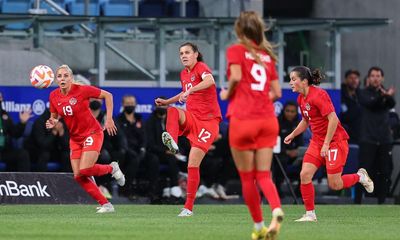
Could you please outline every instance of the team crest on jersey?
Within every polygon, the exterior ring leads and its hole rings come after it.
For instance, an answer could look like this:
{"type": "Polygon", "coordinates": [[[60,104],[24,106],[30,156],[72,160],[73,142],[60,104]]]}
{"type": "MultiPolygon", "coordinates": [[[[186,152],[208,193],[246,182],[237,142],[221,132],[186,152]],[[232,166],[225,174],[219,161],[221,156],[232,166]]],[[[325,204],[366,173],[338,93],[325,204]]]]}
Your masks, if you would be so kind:
{"type": "Polygon", "coordinates": [[[195,75],[192,75],[190,79],[192,82],[195,80],[195,75]]]}
{"type": "Polygon", "coordinates": [[[70,99],[69,102],[70,105],[75,105],[77,103],[77,99],[73,97],[73,98],[70,99]]]}
{"type": "Polygon", "coordinates": [[[306,103],[305,107],[307,111],[309,111],[311,107],[310,107],[309,103],[306,103]]]}

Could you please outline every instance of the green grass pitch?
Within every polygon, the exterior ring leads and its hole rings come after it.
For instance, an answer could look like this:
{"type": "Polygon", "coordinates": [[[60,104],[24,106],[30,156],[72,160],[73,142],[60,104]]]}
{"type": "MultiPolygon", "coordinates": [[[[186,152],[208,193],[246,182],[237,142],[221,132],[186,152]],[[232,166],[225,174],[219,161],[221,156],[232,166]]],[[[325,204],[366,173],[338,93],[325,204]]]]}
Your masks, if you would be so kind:
{"type": "MultiPolygon", "coordinates": [[[[249,239],[252,228],[252,223],[246,207],[242,205],[195,205],[195,215],[190,218],[177,218],[181,206],[133,205],[115,205],[117,213],[109,214],[95,214],[95,205],[0,205],[0,239],[8,240],[17,239],[39,240],[47,239],[100,240],[105,239],[110,240],[115,239],[120,240],[127,239],[132,240],[163,239],[170,240],[177,239],[192,240],[196,239],[219,240],[227,239],[232,240],[238,239],[243,240],[249,239]]],[[[390,205],[379,206],[375,205],[321,205],[317,206],[318,223],[297,223],[292,221],[303,214],[303,206],[283,205],[286,216],[279,239],[314,240],[365,240],[370,239],[379,240],[400,239],[400,206],[390,205]]],[[[269,224],[270,214],[268,206],[264,206],[264,214],[269,224]]]]}

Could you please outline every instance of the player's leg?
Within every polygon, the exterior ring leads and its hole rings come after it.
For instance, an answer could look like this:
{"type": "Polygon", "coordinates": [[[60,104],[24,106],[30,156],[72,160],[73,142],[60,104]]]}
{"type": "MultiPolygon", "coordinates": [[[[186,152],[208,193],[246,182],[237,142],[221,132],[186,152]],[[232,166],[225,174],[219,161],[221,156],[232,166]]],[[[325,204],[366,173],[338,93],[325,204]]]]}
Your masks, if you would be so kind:
{"type": "Polygon", "coordinates": [[[171,152],[176,153],[177,153],[179,149],[177,144],[178,140],[180,126],[181,126],[186,122],[186,118],[185,113],[183,110],[173,107],[169,107],[167,111],[166,130],[166,132],[163,132],[162,136],[162,140],[165,146],[167,146],[171,152]]]}
{"type": "Polygon", "coordinates": [[[254,224],[254,228],[252,234],[252,239],[264,239],[268,231],[267,227],[265,225],[262,215],[262,209],[260,203],[261,201],[259,192],[256,185],[255,169],[254,162],[254,151],[250,150],[239,150],[232,147],[231,148],[232,155],[241,180],[242,190],[242,194],[249,211],[253,220],[254,224]]]}
{"type": "Polygon", "coordinates": [[[189,154],[188,171],[187,186],[187,190],[186,201],[181,213],[177,216],[190,216],[193,214],[192,212],[198,186],[199,186],[200,178],[199,167],[201,163],[201,162],[205,155],[205,151],[197,147],[192,147],[189,154]]]}
{"type": "Polygon", "coordinates": [[[256,173],[256,178],[258,185],[267,199],[271,209],[272,213],[272,219],[270,224],[268,228],[268,234],[267,239],[274,239],[279,232],[281,223],[283,219],[284,214],[281,208],[281,204],[278,192],[274,183],[272,180],[271,171],[270,172],[273,153],[271,148],[262,148],[255,151],[256,173]]]}
{"type": "Polygon", "coordinates": [[[315,159],[310,155],[306,154],[303,160],[302,168],[300,174],[300,179],[301,183],[300,188],[303,201],[305,206],[306,212],[302,218],[295,220],[299,222],[310,221],[317,221],[315,210],[315,192],[313,184],[312,179],[319,167],[317,161],[314,161],[316,163],[310,163],[315,159]]]}

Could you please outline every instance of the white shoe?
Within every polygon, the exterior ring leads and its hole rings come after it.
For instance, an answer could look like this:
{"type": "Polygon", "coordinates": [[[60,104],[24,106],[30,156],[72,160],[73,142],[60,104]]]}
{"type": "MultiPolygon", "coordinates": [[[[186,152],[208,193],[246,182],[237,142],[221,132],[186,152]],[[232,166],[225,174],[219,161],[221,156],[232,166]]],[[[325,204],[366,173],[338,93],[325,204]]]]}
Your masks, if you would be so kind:
{"type": "Polygon", "coordinates": [[[97,209],[97,212],[95,213],[111,213],[115,212],[115,210],[112,204],[111,203],[107,203],[103,205],[100,207],[95,208],[97,209]]]}
{"type": "Polygon", "coordinates": [[[357,173],[360,177],[359,183],[360,182],[361,183],[368,193],[372,193],[374,190],[374,184],[372,180],[369,176],[367,172],[364,168],[360,168],[357,173]]]}
{"type": "Polygon", "coordinates": [[[179,217],[191,217],[193,214],[193,212],[188,209],[184,208],[183,208],[178,216],[179,217]]]}
{"type": "Polygon", "coordinates": [[[315,213],[307,213],[305,214],[300,218],[294,221],[297,222],[317,222],[317,218],[315,213]]]}
{"type": "Polygon", "coordinates": [[[163,132],[162,135],[162,140],[164,145],[174,154],[175,154],[179,151],[177,143],[174,140],[171,135],[167,132],[163,132]]]}
{"type": "Polygon", "coordinates": [[[226,193],[225,190],[225,188],[220,184],[214,184],[213,187],[216,193],[219,195],[220,199],[227,200],[229,198],[226,193]]]}
{"type": "Polygon", "coordinates": [[[121,170],[120,170],[119,166],[117,162],[111,162],[110,164],[112,167],[113,168],[112,173],[112,177],[114,177],[116,179],[119,186],[124,186],[125,184],[125,177],[121,170]]]}
{"type": "Polygon", "coordinates": [[[272,212],[272,217],[277,220],[277,222],[281,223],[282,222],[284,217],[284,213],[282,209],[280,208],[275,208],[272,212]]]}

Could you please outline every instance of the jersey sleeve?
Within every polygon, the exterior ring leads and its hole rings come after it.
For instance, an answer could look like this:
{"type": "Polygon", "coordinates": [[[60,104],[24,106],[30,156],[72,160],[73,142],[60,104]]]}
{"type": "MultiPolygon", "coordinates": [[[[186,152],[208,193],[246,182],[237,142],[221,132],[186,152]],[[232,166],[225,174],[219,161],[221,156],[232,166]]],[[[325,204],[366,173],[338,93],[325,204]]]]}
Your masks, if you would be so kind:
{"type": "Polygon", "coordinates": [[[100,95],[101,91],[102,90],[96,87],[90,86],[81,86],[83,91],[82,91],[85,97],[86,96],[88,98],[98,98],[100,95]]]}
{"type": "Polygon", "coordinates": [[[332,102],[327,92],[325,91],[321,91],[318,98],[315,102],[316,107],[318,108],[322,116],[326,116],[332,112],[335,112],[332,102]]]}
{"type": "Polygon", "coordinates": [[[212,75],[212,73],[210,69],[206,64],[201,62],[198,67],[197,72],[197,73],[200,77],[203,81],[205,77],[209,75],[212,75]]]}

